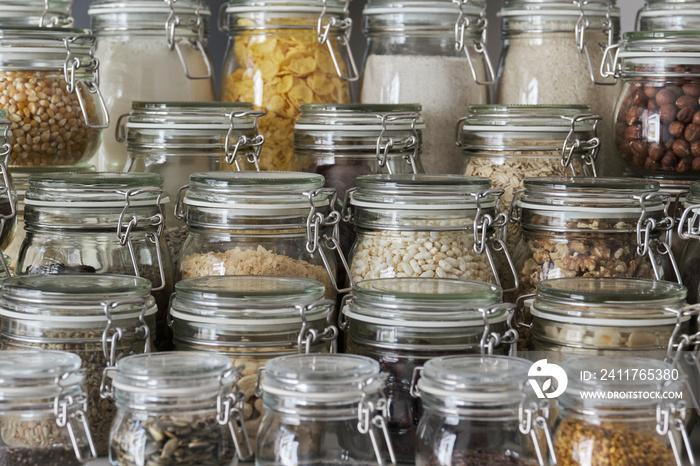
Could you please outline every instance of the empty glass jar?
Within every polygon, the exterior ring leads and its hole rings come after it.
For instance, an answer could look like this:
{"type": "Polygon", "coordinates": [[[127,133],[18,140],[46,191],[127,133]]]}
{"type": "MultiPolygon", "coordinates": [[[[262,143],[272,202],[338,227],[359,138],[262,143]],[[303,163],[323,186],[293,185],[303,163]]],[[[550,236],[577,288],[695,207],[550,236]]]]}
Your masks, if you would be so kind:
{"type": "MultiPolygon", "coordinates": [[[[215,100],[213,70],[207,47],[207,35],[210,12],[206,2],[202,0],[145,0],[124,2],[124,0],[96,0],[91,3],[88,11],[95,34],[98,39],[95,54],[103,64],[100,74],[106,104],[113,116],[129,113],[132,101],[162,102],[167,101],[192,102],[210,102],[215,100]]],[[[100,171],[123,171],[127,157],[122,144],[116,140],[114,131],[107,131],[96,155],[89,161],[100,171]]]]}
{"type": "Polygon", "coordinates": [[[476,354],[506,353],[513,348],[519,334],[510,328],[509,319],[512,312],[512,304],[502,304],[502,292],[498,286],[476,281],[427,278],[383,278],[366,280],[356,283],[343,308],[340,326],[345,334],[345,352],[352,354],[359,354],[377,360],[383,373],[388,375],[385,392],[388,405],[388,430],[398,459],[402,462],[413,462],[416,442],[416,428],[421,415],[420,403],[410,396],[411,377],[415,367],[423,364],[429,359],[440,356],[471,353],[476,354]]]}
{"type": "Polygon", "coordinates": [[[445,0],[421,1],[370,0],[364,7],[364,26],[368,39],[361,89],[360,102],[367,104],[392,104],[421,103],[423,116],[429,129],[422,136],[422,163],[427,173],[446,174],[459,174],[462,163],[460,151],[453,143],[452,129],[469,104],[486,104],[489,100],[489,87],[495,80],[493,69],[486,50],[486,2],[482,0],[455,2],[445,0]]]}
{"type": "Polygon", "coordinates": [[[240,395],[232,391],[238,376],[238,368],[234,368],[228,357],[209,352],[165,352],[130,356],[120,359],[116,367],[107,369],[105,376],[112,379],[112,391],[105,394],[115,401],[117,412],[110,435],[109,461],[112,466],[138,466],[154,464],[166,464],[172,466],[192,466],[196,465],[229,466],[237,455],[239,459],[248,459],[252,452],[245,430],[241,425],[240,395]]]}
{"type": "Polygon", "coordinates": [[[380,464],[395,464],[392,446],[387,436],[386,426],[387,406],[383,393],[384,377],[379,371],[378,363],[366,357],[342,354],[326,355],[307,354],[284,356],[273,359],[266,364],[260,384],[265,412],[258,432],[256,465],[263,466],[336,465],[370,466],[380,464]]]}
{"type": "Polygon", "coordinates": [[[86,374],[80,369],[81,359],[77,355],[62,351],[24,350],[20,351],[3,351],[0,357],[0,433],[0,464],[11,466],[31,465],[54,466],[77,466],[97,456],[95,451],[86,417],[88,401],[83,386],[86,374]]]}
{"type": "Polygon", "coordinates": [[[416,448],[416,466],[497,465],[548,465],[551,453],[546,450],[546,438],[550,438],[546,408],[533,402],[537,399],[528,385],[528,371],[532,365],[531,361],[513,357],[486,355],[461,355],[440,357],[428,360],[423,367],[415,368],[410,392],[421,399],[423,412],[418,426],[416,448]],[[530,418],[530,423],[523,426],[521,421],[530,418]]]}
{"type": "MultiPolygon", "coordinates": [[[[4,350],[40,348],[73,352],[81,357],[86,379],[85,384],[88,400],[87,419],[98,455],[106,454],[110,428],[115,412],[114,403],[99,396],[104,368],[113,366],[118,358],[126,354],[149,351],[155,327],[156,306],[150,294],[150,282],[144,278],[105,274],[97,275],[34,275],[10,278],[3,282],[3,294],[0,300],[0,347],[4,350]]],[[[3,351],[1,361],[8,352],[3,351]]]]}
{"type": "Polygon", "coordinates": [[[301,104],[320,103],[347,103],[351,101],[349,83],[359,78],[350,47],[352,21],[349,17],[349,2],[342,0],[230,0],[226,10],[227,27],[220,23],[220,29],[229,33],[229,45],[223,68],[221,100],[233,102],[252,102],[256,110],[266,110],[266,115],[260,119],[260,129],[268,141],[262,149],[260,163],[262,170],[292,170],[296,166],[294,150],[294,121],[299,116],[301,104]]]}
{"type": "Polygon", "coordinates": [[[182,280],[176,284],[170,309],[171,323],[175,348],[181,350],[215,351],[230,357],[234,365],[242,369],[237,389],[245,394],[245,408],[242,417],[253,445],[263,413],[262,401],[255,393],[255,385],[258,369],[274,357],[298,353],[314,353],[334,351],[338,334],[334,323],[334,301],[323,299],[325,290],[323,284],[315,280],[304,278],[252,276],[225,276],[220,277],[198,277],[182,280]]]}

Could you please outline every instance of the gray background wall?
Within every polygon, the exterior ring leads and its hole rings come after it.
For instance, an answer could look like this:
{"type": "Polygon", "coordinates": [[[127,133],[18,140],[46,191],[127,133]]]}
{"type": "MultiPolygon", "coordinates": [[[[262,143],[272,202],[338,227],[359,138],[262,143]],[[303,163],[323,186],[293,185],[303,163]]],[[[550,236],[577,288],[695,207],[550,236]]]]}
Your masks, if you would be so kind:
{"type": "MultiPolygon", "coordinates": [[[[205,0],[212,12],[211,30],[209,44],[211,56],[217,71],[216,76],[220,75],[219,70],[223,61],[227,42],[226,34],[218,31],[216,27],[219,9],[221,5],[228,2],[228,0],[205,0]]],[[[503,5],[504,0],[486,0],[489,25],[488,49],[493,61],[497,63],[501,48],[500,39],[500,22],[496,15],[503,5]]],[[[366,0],[352,0],[350,10],[354,20],[353,35],[353,50],[355,58],[359,64],[364,54],[365,40],[361,31],[361,13],[366,0]]],[[[618,0],[622,15],[621,30],[626,31],[633,30],[636,12],[643,6],[645,0],[618,0]]],[[[74,0],[73,13],[77,27],[89,27],[90,21],[86,12],[92,0],[74,0]]]]}

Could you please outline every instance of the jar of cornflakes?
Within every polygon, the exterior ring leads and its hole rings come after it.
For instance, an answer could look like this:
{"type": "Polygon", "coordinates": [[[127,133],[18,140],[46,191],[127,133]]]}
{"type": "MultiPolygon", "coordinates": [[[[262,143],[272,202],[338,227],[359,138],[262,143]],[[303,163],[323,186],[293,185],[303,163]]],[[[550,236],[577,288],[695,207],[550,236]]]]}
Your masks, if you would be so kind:
{"type": "Polygon", "coordinates": [[[339,250],[336,228],[340,219],[335,206],[335,192],[330,188],[324,188],[323,175],[293,172],[206,172],[191,174],[189,185],[182,188],[176,204],[176,215],[186,220],[189,233],[180,253],[178,268],[181,279],[204,276],[227,275],[253,275],[288,276],[316,279],[324,284],[326,298],[333,298],[338,290],[335,255],[339,250]]]}
{"type": "Polygon", "coordinates": [[[74,23],[71,13],[71,8],[74,0],[4,0],[0,6],[0,26],[23,27],[71,27],[74,23]]]}
{"type": "Polygon", "coordinates": [[[256,110],[264,110],[268,113],[260,119],[260,129],[268,141],[262,149],[260,164],[263,170],[293,170],[295,166],[294,153],[294,121],[300,115],[300,105],[311,103],[350,103],[350,83],[359,77],[349,45],[352,21],[348,16],[348,2],[341,0],[262,0],[231,0],[226,11],[230,41],[223,69],[221,101],[252,102],[256,110]]]}
{"type": "Polygon", "coordinates": [[[368,49],[366,55],[360,95],[360,102],[370,104],[374,103],[391,104],[418,103],[422,105],[422,114],[429,129],[422,137],[422,162],[427,173],[442,174],[459,174],[462,166],[461,150],[453,145],[453,128],[469,104],[486,104],[489,100],[489,88],[496,78],[486,50],[486,33],[485,0],[456,1],[444,0],[419,1],[369,0],[363,10],[365,30],[368,36],[368,49]]]}
{"type": "Polygon", "coordinates": [[[237,389],[245,394],[243,420],[253,445],[263,413],[262,401],[255,393],[255,385],[258,369],[266,364],[270,359],[288,354],[328,352],[334,350],[338,333],[333,321],[334,301],[323,299],[325,291],[323,284],[315,280],[304,278],[253,276],[225,276],[221,277],[196,277],[177,282],[171,303],[170,312],[175,349],[189,351],[215,351],[232,359],[234,365],[242,368],[237,389]]]}
{"type": "Polygon", "coordinates": [[[341,311],[340,326],[345,335],[345,352],[367,356],[378,361],[382,372],[388,375],[385,391],[389,410],[388,430],[399,461],[414,463],[416,430],[421,414],[421,404],[410,395],[411,378],[414,368],[435,357],[460,354],[506,354],[513,348],[519,334],[510,327],[513,305],[502,303],[502,291],[498,286],[476,281],[428,278],[382,278],[362,281],[356,284],[341,311]]]}
{"type": "Polygon", "coordinates": [[[162,186],[162,178],[159,174],[136,173],[54,173],[33,175],[29,179],[29,186],[24,201],[24,216],[26,236],[21,247],[15,270],[18,275],[39,274],[89,274],[93,277],[102,273],[133,275],[147,278],[152,284],[152,292],[158,306],[156,347],[164,350],[170,347],[171,340],[166,321],[167,307],[174,281],[174,269],[168,248],[162,235],[164,216],[162,206],[166,201],[162,186]]]}
{"type": "Polygon", "coordinates": [[[0,360],[0,424],[0,464],[10,466],[78,466],[96,457],[96,453],[87,421],[88,402],[84,387],[85,373],[81,368],[81,357],[66,351],[34,350],[3,351],[0,360]]]}
{"type": "Polygon", "coordinates": [[[696,30],[700,29],[700,2],[696,0],[645,0],[644,5],[637,14],[636,30],[641,31],[687,30],[696,30]]]}
{"type": "MultiPolygon", "coordinates": [[[[40,348],[54,350],[69,351],[81,357],[86,379],[85,384],[88,402],[86,415],[98,455],[107,454],[109,432],[115,413],[114,402],[101,397],[104,369],[114,365],[118,359],[127,354],[149,352],[151,348],[155,327],[156,304],[150,295],[151,285],[145,278],[110,274],[92,275],[62,274],[58,275],[33,275],[8,278],[3,283],[3,292],[0,303],[0,360],[5,360],[10,351],[40,348]]],[[[24,463],[33,466],[39,463],[24,463]]]]}
{"type": "MultiPolygon", "coordinates": [[[[560,410],[554,436],[554,449],[558,466],[611,465],[675,465],[694,464],[693,453],[685,423],[692,411],[682,391],[688,379],[679,369],[666,362],[636,357],[613,357],[592,356],[568,359],[559,366],[544,359],[537,362],[531,375],[541,370],[542,376],[536,378],[538,387],[546,385],[548,380],[556,380],[559,384],[556,391],[540,388],[544,396],[554,396],[559,392],[557,399],[560,410]]],[[[549,383],[552,388],[558,385],[549,383]]]]}
{"type": "Polygon", "coordinates": [[[265,366],[260,385],[265,411],[258,434],[256,465],[307,465],[368,466],[396,464],[392,446],[387,436],[386,421],[388,408],[383,393],[385,377],[380,372],[378,363],[367,357],[343,354],[305,354],[283,356],[273,359],[265,366]]]}
{"type": "MultiPolygon", "coordinates": [[[[207,46],[208,21],[211,14],[206,2],[202,0],[141,0],[137,1],[111,0],[93,0],[88,11],[97,40],[95,54],[105,66],[100,71],[106,105],[114,116],[130,112],[132,101],[162,102],[167,101],[194,102],[210,102],[215,100],[213,70],[207,46]]],[[[128,158],[122,144],[116,139],[114,122],[103,140],[96,155],[89,161],[100,171],[122,171],[128,158]]]]}
{"type": "Polygon", "coordinates": [[[493,355],[455,355],[430,359],[421,367],[416,367],[411,383],[411,394],[421,400],[423,411],[417,430],[415,466],[464,466],[468,465],[511,466],[550,465],[549,456],[553,453],[547,450],[546,438],[550,438],[546,407],[535,395],[528,383],[528,373],[533,362],[521,358],[493,355]]]}

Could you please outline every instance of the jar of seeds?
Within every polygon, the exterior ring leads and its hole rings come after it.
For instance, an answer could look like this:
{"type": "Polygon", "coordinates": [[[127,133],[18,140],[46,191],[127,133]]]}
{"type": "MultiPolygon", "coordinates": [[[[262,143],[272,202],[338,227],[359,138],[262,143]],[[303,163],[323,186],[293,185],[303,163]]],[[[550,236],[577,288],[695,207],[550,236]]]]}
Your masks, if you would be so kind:
{"type": "Polygon", "coordinates": [[[334,351],[338,334],[334,323],[334,301],[323,299],[325,289],[322,283],[306,278],[251,276],[223,276],[219,277],[198,277],[182,280],[176,284],[170,310],[175,348],[179,350],[215,351],[230,357],[236,367],[242,368],[241,377],[237,386],[244,396],[243,420],[253,445],[263,413],[262,401],[255,393],[255,385],[258,369],[275,357],[297,353],[314,353],[334,351]]]}
{"type": "MultiPolygon", "coordinates": [[[[563,362],[560,367],[542,360],[537,363],[541,369],[560,378],[560,372],[567,376],[568,384],[557,399],[560,410],[554,437],[554,447],[558,466],[576,466],[604,464],[617,465],[685,465],[685,454],[693,465],[693,452],[684,423],[689,412],[681,392],[686,382],[686,376],[671,364],[653,359],[626,357],[607,358],[598,356],[572,358],[563,362]]],[[[546,383],[542,377],[539,383],[546,383]]]]}
{"type": "Polygon", "coordinates": [[[56,28],[71,27],[74,23],[71,13],[71,8],[74,0],[4,0],[0,6],[0,27],[8,26],[13,27],[39,27],[56,28]]]}
{"type": "Polygon", "coordinates": [[[149,279],[152,284],[152,293],[158,306],[156,344],[157,349],[168,349],[172,343],[166,320],[168,302],[173,285],[173,266],[169,251],[162,234],[164,220],[163,205],[168,202],[162,188],[163,178],[158,174],[132,173],[63,173],[31,175],[24,201],[24,217],[26,234],[15,268],[17,275],[74,273],[97,274],[108,273],[141,276],[149,279]]]}
{"type": "MultiPolygon", "coordinates": [[[[87,417],[97,453],[102,456],[107,453],[108,437],[115,411],[114,402],[100,397],[100,388],[104,368],[113,366],[118,358],[126,354],[148,352],[154,331],[156,307],[150,292],[150,282],[144,278],[104,274],[100,275],[82,275],[62,274],[53,276],[45,275],[33,275],[9,278],[3,282],[3,294],[0,300],[0,347],[4,350],[40,348],[73,352],[82,358],[88,402],[87,417]]],[[[0,361],[4,361],[10,351],[1,351],[0,361]]]]}
{"type": "Polygon", "coordinates": [[[601,155],[596,164],[600,176],[619,176],[622,172],[622,165],[612,154],[613,149],[612,112],[619,88],[613,79],[601,76],[601,66],[610,68],[610,60],[604,63],[606,47],[617,43],[620,30],[620,11],[614,0],[582,1],[538,0],[505,0],[499,15],[502,19],[503,48],[501,54],[496,97],[496,104],[590,105],[592,113],[603,117],[600,129],[601,155]]]}
{"type": "Polygon", "coordinates": [[[0,436],[0,464],[11,466],[77,466],[97,456],[95,451],[86,417],[88,400],[83,385],[85,374],[81,368],[81,360],[79,356],[65,351],[19,350],[15,351],[3,351],[0,360],[0,436]]]}
{"type": "Polygon", "coordinates": [[[546,414],[547,405],[538,405],[535,395],[528,383],[528,371],[532,365],[531,361],[514,357],[487,355],[462,355],[440,357],[428,360],[423,367],[415,368],[410,392],[421,399],[423,410],[417,432],[416,455],[416,466],[521,465],[550,465],[549,458],[552,452],[547,451],[546,437],[551,439],[546,414]],[[529,424],[521,425],[520,419],[530,419],[529,424]],[[449,442],[443,442],[446,437],[454,440],[449,442]]]}
{"type": "Polygon", "coordinates": [[[506,226],[508,216],[498,208],[503,189],[491,189],[491,182],[488,178],[456,175],[398,175],[364,175],[357,178],[357,187],[347,192],[343,219],[355,225],[356,239],[349,256],[351,276],[355,282],[368,279],[401,277],[446,278],[460,278],[503,284],[504,288],[515,287],[514,273],[505,243],[498,235],[498,230],[506,226]]]}
{"type": "Polygon", "coordinates": [[[182,279],[201,276],[230,275],[262,275],[298,277],[316,279],[324,284],[326,298],[333,298],[337,292],[335,254],[339,249],[337,227],[340,217],[335,208],[335,190],[323,187],[324,179],[322,175],[294,172],[211,172],[195,173],[190,176],[190,184],[180,189],[175,214],[185,219],[189,233],[180,253],[179,270],[182,279]]]}
{"type": "Polygon", "coordinates": [[[531,307],[532,319],[532,342],[535,351],[560,351],[562,359],[577,353],[599,354],[613,357],[622,352],[662,359],[683,339],[700,323],[698,316],[700,309],[685,309],[686,287],[677,283],[644,279],[622,278],[562,278],[546,280],[538,285],[537,294],[531,307]]]}
{"type": "Polygon", "coordinates": [[[95,39],[89,30],[38,27],[12,28],[0,28],[0,108],[5,110],[11,123],[10,140],[11,147],[10,166],[36,166],[47,167],[79,164],[92,155],[99,144],[102,130],[109,125],[109,115],[100,91],[98,75],[99,62],[93,55],[95,39]]]}
{"type": "Polygon", "coordinates": [[[234,394],[233,388],[238,378],[238,368],[233,368],[230,358],[210,352],[165,352],[127,356],[120,360],[115,368],[109,368],[105,373],[105,378],[111,378],[113,390],[104,395],[114,399],[118,411],[110,434],[109,461],[114,466],[166,465],[171,466],[229,466],[237,455],[240,460],[248,459],[253,452],[241,420],[240,398],[234,394]]]}
{"type": "Polygon", "coordinates": [[[386,420],[388,408],[382,392],[385,378],[379,371],[379,364],[367,357],[343,354],[303,354],[278,357],[269,361],[263,369],[260,385],[265,412],[258,432],[256,464],[270,466],[294,465],[298,464],[364,466],[395,464],[394,451],[387,435],[386,420]]]}
{"type": "Polygon", "coordinates": [[[377,360],[383,373],[387,374],[385,393],[388,405],[388,431],[398,459],[402,462],[413,463],[417,439],[416,428],[421,415],[421,404],[410,395],[411,378],[415,367],[424,364],[427,360],[438,356],[473,353],[479,354],[506,353],[513,348],[519,334],[509,327],[513,309],[512,304],[502,304],[502,292],[498,286],[477,281],[429,278],[386,278],[366,280],[357,283],[343,306],[340,327],[344,331],[345,351],[351,354],[359,354],[377,360]]]}

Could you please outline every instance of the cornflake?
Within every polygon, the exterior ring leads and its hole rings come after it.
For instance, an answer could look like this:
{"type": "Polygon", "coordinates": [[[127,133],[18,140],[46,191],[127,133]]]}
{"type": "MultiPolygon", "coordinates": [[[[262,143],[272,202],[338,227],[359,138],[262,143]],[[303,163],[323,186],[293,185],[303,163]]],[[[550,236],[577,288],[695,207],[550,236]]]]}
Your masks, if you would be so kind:
{"type": "MultiPolygon", "coordinates": [[[[259,131],[267,138],[261,152],[260,165],[262,170],[292,170],[295,165],[293,150],[294,122],[300,113],[299,106],[308,103],[349,103],[349,84],[337,74],[327,44],[319,44],[315,27],[307,27],[302,32],[296,31],[291,33],[289,29],[267,29],[263,35],[258,32],[243,32],[235,38],[234,51],[237,67],[226,79],[224,94],[222,100],[236,102],[252,102],[256,109],[266,110],[267,114],[259,119],[259,131]]],[[[290,19],[285,25],[308,25],[306,21],[290,19]]],[[[238,26],[251,26],[252,22],[246,19],[239,19],[238,26]]],[[[345,74],[345,66],[338,53],[340,70],[345,74]]],[[[333,41],[334,50],[339,50],[337,42],[330,35],[328,40],[333,41]]]]}

